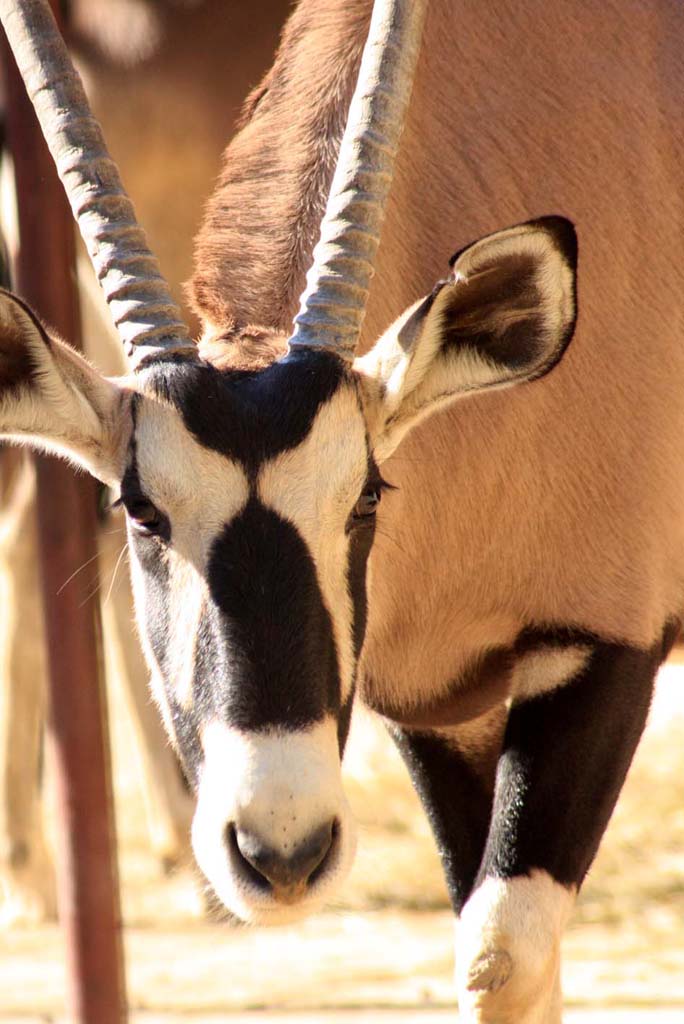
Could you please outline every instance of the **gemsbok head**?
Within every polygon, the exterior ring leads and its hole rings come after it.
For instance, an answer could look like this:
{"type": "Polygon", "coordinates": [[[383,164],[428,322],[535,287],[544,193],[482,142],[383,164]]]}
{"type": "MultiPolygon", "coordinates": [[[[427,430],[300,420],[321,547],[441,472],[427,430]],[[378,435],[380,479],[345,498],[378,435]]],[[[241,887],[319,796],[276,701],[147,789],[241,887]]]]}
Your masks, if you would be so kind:
{"type": "Polygon", "coordinates": [[[65,457],[117,490],[126,511],[138,621],[158,706],[198,797],[192,835],[197,861],[223,903],[244,919],[271,922],[310,910],[329,896],[352,862],[355,833],[341,783],[341,767],[366,619],[366,573],[383,489],[382,463],[410,430],[436,410],[484,389],[512,387],[542,376],[560,360],[574,329],[576,245],[572,225],[552,216],[513,227],[479,240],[453,257],[449,274],[403,314],[362,358],[355,355],[396,150],[418,52],[425,2],[377,0],[313,267],[291,337],[268,337],[254,363],[192,343],[138,225],[45,2],[2,0],[0,11],[130,361],[130,376],[108,380],[44,327],[20,299],[4,292],[0,306],[0,434],[65,457]]]}

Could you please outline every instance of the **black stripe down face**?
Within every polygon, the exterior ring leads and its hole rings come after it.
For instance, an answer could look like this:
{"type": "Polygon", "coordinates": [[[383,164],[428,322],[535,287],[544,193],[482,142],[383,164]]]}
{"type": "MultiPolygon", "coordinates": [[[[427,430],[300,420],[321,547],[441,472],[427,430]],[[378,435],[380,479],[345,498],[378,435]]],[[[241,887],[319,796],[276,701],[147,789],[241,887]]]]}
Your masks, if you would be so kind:
{"type": "Polygon", "coordinates": [[[192,840],[197,860],[219,897],[235,913],[248,920],[280,921],[318,906],[350,865],[354,847],[353,828],[341,786],[340,767],[366,617],[366,565],[374,534],[375,511],[382,484],[369,452],[364,419],[354,379],[337,358],[324,352],[296,352],[260,372],[221,371],[204,362],[162,362],[139,374],[139,391],[133,399],[133,430],[120,494],[128,516],[136,610],[156,700],[198,797],[192,840]]]}

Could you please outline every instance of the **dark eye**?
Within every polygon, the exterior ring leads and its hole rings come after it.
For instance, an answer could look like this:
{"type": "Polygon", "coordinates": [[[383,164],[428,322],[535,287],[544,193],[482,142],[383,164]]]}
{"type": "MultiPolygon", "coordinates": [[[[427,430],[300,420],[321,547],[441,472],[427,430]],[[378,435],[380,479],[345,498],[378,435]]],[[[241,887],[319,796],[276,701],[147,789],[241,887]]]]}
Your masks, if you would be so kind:
{"type": "Polygon", "coordinates": [[[381,493],[379,488],[374,487],[368,489],[361,495],[354,508],[353,517],[357,520],[375,515],[378,506],[380,502],[381,493]]]}
{"type": "Polygon", "coordinates": [[[143,534],[165,536],[168,530],[168,518],[156,508],[153,503],[146,499],[135,499],[128,502],[124,502],[126,510],[135,530],[143,534]]]}

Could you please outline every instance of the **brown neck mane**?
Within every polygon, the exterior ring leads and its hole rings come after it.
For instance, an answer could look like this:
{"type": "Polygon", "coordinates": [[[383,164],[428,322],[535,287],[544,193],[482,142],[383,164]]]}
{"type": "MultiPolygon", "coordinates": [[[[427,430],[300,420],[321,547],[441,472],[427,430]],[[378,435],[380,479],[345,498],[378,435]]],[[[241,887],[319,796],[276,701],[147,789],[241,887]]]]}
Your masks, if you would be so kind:
{"type": "Polygon", "coordinates": [[[207,337],[228,337],[255,323],[281,331],[288,330],[301,293],[327,197],[365,39],[371,7],[369,0],[303,0],[289,20],[273,67],[246,101],[242,128],[225,151],[223,169],[196,240],[195,255],[196,270],[188,288],[191,304],[205,323],[207,337]]]}

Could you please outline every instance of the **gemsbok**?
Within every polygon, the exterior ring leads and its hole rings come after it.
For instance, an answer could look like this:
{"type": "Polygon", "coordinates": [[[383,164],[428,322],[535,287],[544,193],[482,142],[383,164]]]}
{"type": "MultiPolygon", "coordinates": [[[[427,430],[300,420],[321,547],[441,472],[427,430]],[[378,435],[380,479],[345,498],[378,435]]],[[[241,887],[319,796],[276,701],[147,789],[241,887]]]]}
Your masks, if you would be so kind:
{"type": "Polygon", "coordinates": [[[388,721],[434,826],[457,919],[456,979],[463,1020],[533,1024],[561,1020],[560,934],[610,815],[646,719],[656,670],[675,638],[684,601],[684,345],[682,341],[682,49],[684,7],[626,2],[570,6],[549,0],[486,4],[440,0],[422,0],[377,0],[368,26],[370,0],[302,0],[286,30],[275,66],[251,98],[199,236],[192,295],[205,327],[199,345],[190,340],[149,251],[43,2],[0,0],[0,11],[131,362],[130,377],[107,380],[49,332],[19,298],[5,294],[0,311],[0,432],[71,459],[119,490],[128,521],[137,615],[158,705],[198,796],[191,837],[198,863],[225,906],[249,921],[277,923],[311,910],[331,895],[354,856],[354,834],[339,771],[355,692],[388,721]],[[287,330],[324,207],[321,232],[294,329],[287,330]],[[435,285],[450,239],[462,246],[435,285]],[[581,243],[578,322],[576,230],[558,209],[576,223],[581,243]]]}

